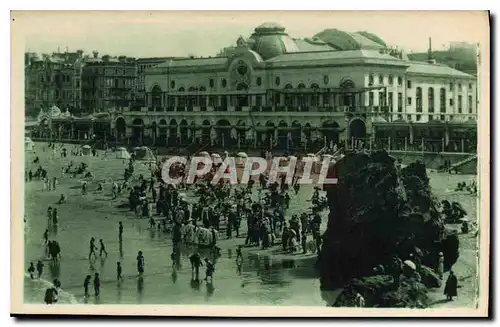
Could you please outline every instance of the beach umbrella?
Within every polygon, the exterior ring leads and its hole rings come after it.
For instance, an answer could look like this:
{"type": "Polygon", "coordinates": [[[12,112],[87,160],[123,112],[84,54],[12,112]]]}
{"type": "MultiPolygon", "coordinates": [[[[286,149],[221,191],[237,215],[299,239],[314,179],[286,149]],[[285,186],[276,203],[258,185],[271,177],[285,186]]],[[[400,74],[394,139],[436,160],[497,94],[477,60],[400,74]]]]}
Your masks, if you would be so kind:
{"type": "Polygon", "coordinates": [[[211,156],[215,158],[221,158],[221,156],[219,154],[215,153],[214,152],[211,156]]]}
{"type": "Polygon", "coordinates": [[[413,270],[416,270],[416,265],[410,260],[406,260],[402,263],[407,266],[413,270]]]}
{"type": "Polygon", "coordinates": [[[305,156],[310,157],[316,157],[316,155],[312,153],[309,153],[305,156]]]}
{"type": "Polygon", "coordinates": [[[246,158],[249,156],[244,152],[240,152],[236,154],[238,155],[237,156],[242,158],[246,158]]]}
{"type": "Polygon", "coordinates": [[[90,149],[92,148],[88,145],[85,145],[81,148],[86,149],[90,149]]]}
{"type": "Polygon", "coordinates": [[[201,156],[209,156],[209,153],[207,151],[203,151],[198,154],[201,156]]]}

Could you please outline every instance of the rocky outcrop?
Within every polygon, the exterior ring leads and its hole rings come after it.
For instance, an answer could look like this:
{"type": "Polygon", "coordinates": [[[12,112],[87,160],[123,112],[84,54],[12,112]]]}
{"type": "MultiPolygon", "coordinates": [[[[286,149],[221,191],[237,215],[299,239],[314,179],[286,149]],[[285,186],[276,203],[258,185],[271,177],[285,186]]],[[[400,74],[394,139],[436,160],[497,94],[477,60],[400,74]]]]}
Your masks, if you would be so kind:
{"type": "Polygon", "coordinates": [[[406,280],[401,281],[399,288],[394,288],[392,277],[387,275],[377,275],[358,279],[354,279],[344,287],[344,289],[333,304],[334,307],[354,307],[357,292],[362,295],[365,301],[365,307],[389,307],[393,308],[404,307],[414,308],[421,307],[425,307],[429,304],[429,299],[427,295],[427,289],[423,284],[406,280]]]}
{"type": "Polygon", "coordinates": [[[325,186],[330,212],[319,259],[321,290],[331,290],[343,286],[353,278],[360,278],[373,275],[373,267],[381,265],[389,267],[393,256],[397,256],[404,261],[410,258],[410,254],[417,253],[421,260],[421,264],[435,268],[439,252],[444,252],[446,270],[458,259],[458,239],[446,235],[442,218],[438,210],[437,199],[433,197],[424,165],[418,162],[400,170],[397,166],[395,160],[384,151],[370,153],[361,152],[348,154],[329,169],[329,177],[338,177],[338,184],[325,186]]]}

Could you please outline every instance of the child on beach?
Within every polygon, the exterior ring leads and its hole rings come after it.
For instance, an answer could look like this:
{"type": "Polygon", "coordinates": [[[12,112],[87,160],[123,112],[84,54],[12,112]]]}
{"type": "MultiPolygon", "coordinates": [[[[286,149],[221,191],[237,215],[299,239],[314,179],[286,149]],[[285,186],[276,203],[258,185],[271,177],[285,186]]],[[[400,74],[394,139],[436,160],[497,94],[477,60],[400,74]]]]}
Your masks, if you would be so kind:
{"type": "Polygon", "coordinates": [[[100,292],[100,282],[99,273],[95,273],[94,280],[94,286],[95,296],[99,296],[100,292]]]}
{"type": "Polygon", "coordinates": [[[36,270],[37,268],[38,275],[38,279],[40,279],[43,272],[43,269],[44,265],[40,259],[37,263],[36,270]]]}
{"type": "Polygon", "coordinates": [[[84,281],[84,285],[83,283],[84,289],[84,296],[87,297],[89,296],[88,290],[91,278],[91,275],[87,275],[84,281]]]}
{"type": "Polygon", "coordinates": [[[28,273],[30,274],[30,278],[33,279],[34,279],[34,275],[35,269],[33,262],[32,263],[31,261],[30,266],[28,269],[28,273]]]}

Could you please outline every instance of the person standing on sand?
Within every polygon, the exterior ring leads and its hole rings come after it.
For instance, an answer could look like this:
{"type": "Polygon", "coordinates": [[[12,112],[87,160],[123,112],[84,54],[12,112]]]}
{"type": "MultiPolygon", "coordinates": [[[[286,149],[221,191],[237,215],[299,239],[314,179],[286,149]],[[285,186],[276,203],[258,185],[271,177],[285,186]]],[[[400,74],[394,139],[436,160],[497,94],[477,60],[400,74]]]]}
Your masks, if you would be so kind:
{"type": "Polygon", "coordinates": [[[31,262],[29,267],[28,270],[27,270],[30,275],[30,278],[33,279],[34,279],[34,275],[35,269],[33,262],[31,262]]]}
{"type": "Polygon", "coordinates": [[[443,278],[444,268],[444,257],[442,252],[439,252],[438,257],[438,261],[436,269],[436,272],[440,278],[441,279],[443,278]]]}
{"type": "Polygon", "coordinates": [[[121,264],[118,260],[117,265],[117,280],[119,281],[123,281],[122,273],[122,269],[121,264]]]}
{"type": "Polygon", "coordinates": [[[213,263],[210,262],[208,258],[205,258],[206,270],[206,276],[204,280],[208,282],[208,278],[210,277],[210,282],[213,282],[213,272],[215,271],[215,267],[214,267],[213,263]]]}
{"type": "Polygon", "coordinates": [[[444,295],[446,295],[448,301],[452,301],[454,296],[457,296],[457,292],[458,282],[457,278],[454,273],[451,269],[448,278],[446,282],[444,291],[444,295]]]}

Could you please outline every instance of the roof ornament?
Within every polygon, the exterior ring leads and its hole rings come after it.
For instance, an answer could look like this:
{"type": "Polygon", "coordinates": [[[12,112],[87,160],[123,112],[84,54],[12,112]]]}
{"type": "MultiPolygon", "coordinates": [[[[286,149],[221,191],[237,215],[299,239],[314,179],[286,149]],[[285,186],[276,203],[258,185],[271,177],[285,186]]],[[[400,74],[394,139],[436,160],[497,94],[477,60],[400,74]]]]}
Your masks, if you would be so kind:
{"type": "Polygon", "coordinates": [[[241,36],[237,39],[237,43],[236,44],[238,48],[243,47],[247,47],[247,42],[243,36],[241,36]]]}

